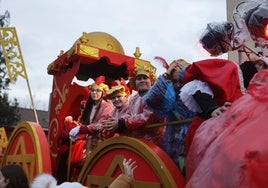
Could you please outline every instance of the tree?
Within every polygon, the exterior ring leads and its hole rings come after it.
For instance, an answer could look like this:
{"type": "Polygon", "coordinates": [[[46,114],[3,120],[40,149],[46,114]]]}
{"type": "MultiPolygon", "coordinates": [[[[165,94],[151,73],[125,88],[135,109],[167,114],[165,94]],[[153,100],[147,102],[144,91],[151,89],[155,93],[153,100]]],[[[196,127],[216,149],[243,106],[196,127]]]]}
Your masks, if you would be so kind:
{"type": "Polygon", "coordinates": [[[10,104],[8,101],[8,95],[6,93],[2,96],[0,96],[0,115],[1,113],[0,120],[0,125],[3,126],[12,126],[17,123],[20,119],[20,116],[18,112],[18,104],[17,99],[14,99],[14,103],[10,104]]]}
{"type": "MultiPolygon", "coordinates": [[[[2,49],[0,49],[0,126],[11,126],[16,124],[20,119],[20,117],[18,113],[18,103],[16,98],[15,98],[13,103],[9,101],[7,92],[6,92],[9,88],[10,79],[8,77],[5,61],[3,56],[2,49]]],[[[4,15],[0,15],[0,28],[5,27],[7,27],[9,24],[10,15],[8,11],[7,12],[6,10],[4,15]]]]}

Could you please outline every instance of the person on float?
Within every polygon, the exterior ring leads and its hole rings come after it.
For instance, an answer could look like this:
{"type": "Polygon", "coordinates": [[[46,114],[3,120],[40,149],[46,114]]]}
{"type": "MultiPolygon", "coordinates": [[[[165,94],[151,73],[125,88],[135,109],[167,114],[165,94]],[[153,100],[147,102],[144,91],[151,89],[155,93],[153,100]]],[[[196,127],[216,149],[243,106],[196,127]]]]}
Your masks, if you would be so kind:
{"type": "Polygon", "coordinates": [[[4,165],[0,170],[0,188],[30,188],[28,179],[25,172],[21,166],[17,164],[6,164],[8,165],[4,165]]]}
{"type": "Polygon", "coordinates": [[[110,116],[119,118],[124,114],[126,113],[128,104],[129,94],[130,96],[130,91],[125,81],[126,80],[120,79],[122,80],[116,80],[112,83],[111,84],[110,88],[107,92],[107,96],[106,94],[107,99],[111,100],[114,106],[115,107],[110,116]]]}
{"type": "MultiPolygon", "coordinates": [[[[255,61],[247,61],[239,65],[237,63],[223,59],[216,58],[214,59],[207,59],[195,62],[188,66],[183,77],[183,86],[180,93],[180,97],[187,107],[191,110],[197,113],[197,114],[187,132],[186,139],[186,153],[190,149],[191,142],[196,130],[203,121],[212,117],[217,116],[224,112],[231,104],[235,100],[246,94],[246,89],[250,80],[257,71],[255,65],[255,61]]],[[[212,57],[216,57],[224,53],[238,49],[238,46],[243,45],[239,36],[242,33],[234,33],[234,27],[232,23],[227,21],[228,22],[219,22],[209,23],[201,36],[199,41],[202,46],[212,57]]]]}
{"type": "Polygon", "coordinates": [[[94,84],[90,85],[90,96],[88,99],[80,121],[81,121],[80,125],[77,126],[70,131],[69,134],[70,139],[74,141],[77,139],[78,134],[86,134],[87,136],[86,151],[87,155],[96,147],[99,142],[103,141],[102,133],[103,129],[103,125],[102,122],[110,117],[110,115],[113,109],[113,105],[108,101],[107,101],[105,97],[107,92],[109,88],[107,84],[102,83],[104,82],[103,77],[99,77],[99,79],[96,79],[94,84]]]}
{"type": "Polygon", "coordinates": [[[254,74],[263,69],[267,68],[266,58],[260,58],[254,61],[246,61],[239,66],[235,63],[231,61],[223,59],[209,59],[195,62],[188,66],[185,71],[183,79],[184,85],[181,89],[180,96],[181,99],[190,111],[197,112],[186,134],[186,177],[189,179],[194,170],[191,166],[192,157],[187,156],[190,148],[196,131],[203,122],[209,118],[218,116],[225,112],[230,106],[236,100],[247,93],[247,89],[246,87],[254,74]]]}
{"type": "MultiPolygon", "coordinates": [[[[194,113],[188,110],[186,106],[183,104],[178,95],[182,86],[182,80],[185,69],[189,64],[189,63],[182,59],[174,60],[168,65],[164,58],[156,57],[156,60],[160,60],[161,62],[167,70],[163,75],[160,75],[150,90],[145,94],[144,99],[148,107],[160,118],[166,118],[167,122],[171,122],[179,120],[191,119],[194,115],[194,113]]],[[[165,132],[163,138],[162,148],[172,159],[179,168],[184,175],[185,168],[184,164],[185,158],[185,135],[190,124],[190,121],[180,125],[173,124],[165,127],[165,132]]]]}
{"type": "Polygon", "coordinates": [[[126,113],[122,114],[119,118],[117,117],[111,118],[104,122],[104,127],[106,131],[115,132],[119,133],[121,135],[129,136],[143,139],[148,140],[160,146],[162,141],[163,132],[163,128],[155,128],[145,129],[144,126],[151,124],[160,123],[164,121],[163,119],[159,119],[148,107],[143,99],[143,97],[149,90],[156,79],[155,71],[156,71],[155,67],[151,66],[142,66],[136,67],[134,71],[133,76],[130,77],[129,82],[131,89],[137,91],[136,93],[130,96],[128,105],[126,113]]]}
{"type": "Polygon", "coordinates": [[[268,130],[267,124],[268,118],[268,70],[261,70],[256,73],[250,82],[247,90],[247,94],[236,100],[226,112],[214,118],[211,118],[203,123],[197,130],[191,147],[187,157],[192,158],[191,166],[194,171],[187,183],[186,188],[201,187],[217,187],[219,184],[222,187],[268,187],[268,180],[266,175],[268,172],[267,166],[268,162],[267,148],[266,144],[268,140],[267,134],[268,130]]]}
{"type": "MultiPolygon", "coordinates": [[[[119,118],[123,116],[127,111],[129,95],[130,95],[130,90],[127,85],[125,80],[121,78],[120,80],[116,80],[110,83],[110,87],[111,87],[107,92],[106,96],[109,101],[110,99],[115,108],[113,110],[110,115],[110,117],[117,118],[119,118]]],[[[114,136],[118,136],[118,134],[114,134],[113,132],[107,131],[104,128],[103,135],[106,139],[107,138],[114,136]]]]}

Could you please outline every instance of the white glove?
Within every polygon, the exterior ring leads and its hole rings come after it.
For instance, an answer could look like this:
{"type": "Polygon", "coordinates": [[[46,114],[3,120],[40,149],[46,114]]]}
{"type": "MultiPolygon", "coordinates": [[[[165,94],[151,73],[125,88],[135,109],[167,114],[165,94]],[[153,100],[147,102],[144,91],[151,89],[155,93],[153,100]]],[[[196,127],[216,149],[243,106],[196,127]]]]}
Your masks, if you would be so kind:
{"type": "Polygon", "coordinates": [[[124,174],[128,176],[132,181],[134,177],[133,178],[133,173],[136,168],[137,168],[136,161],[133,161],[131,158],[127,160],[124,158],[123,162],[124,170],[124,174]]]}
{"type": "Polygon", "coordinates": [[[80,127],[81,126],[77,126],[72,129],[71,130],[69,133],[69,137],[71,141],[72,139],[73,143],[77,138],[77,134],[79,133],[80,127]]]}

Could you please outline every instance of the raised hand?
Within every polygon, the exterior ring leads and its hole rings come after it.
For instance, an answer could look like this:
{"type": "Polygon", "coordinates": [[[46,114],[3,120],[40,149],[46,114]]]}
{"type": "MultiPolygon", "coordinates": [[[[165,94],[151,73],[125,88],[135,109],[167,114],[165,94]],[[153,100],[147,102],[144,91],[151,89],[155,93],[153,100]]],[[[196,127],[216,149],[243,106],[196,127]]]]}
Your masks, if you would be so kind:
{"type": "Polygon", "coordinates": [[[131,158],[127,160],[125,157],[123,161],[124,170],[124,174],[127,175],[132,181],[134,178],[133,173],[136,168],[137,168],[136,161],[133,161],[131,158]]]}

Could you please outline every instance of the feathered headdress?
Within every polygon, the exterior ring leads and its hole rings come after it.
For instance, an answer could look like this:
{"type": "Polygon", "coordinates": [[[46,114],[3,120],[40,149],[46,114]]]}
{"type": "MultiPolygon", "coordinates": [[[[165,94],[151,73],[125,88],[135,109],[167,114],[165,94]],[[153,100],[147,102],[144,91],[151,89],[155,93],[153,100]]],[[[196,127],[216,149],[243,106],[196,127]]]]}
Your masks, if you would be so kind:
{"type": "Polygon", "coordinates": [[[171,62],[170,65],[167,63],[167,61],[163,58],[159,56],[156,56],[154,59],[161,63],[163,67],[167,70],[172,64],[176,63],[178,66],[178,71],[179,71],[184,68],[188,66],[189,65],[191,64],[189,63],[183,59],[180,59],[174,60],[171,62]]]}
{"type": "Polygon", "coordinates": [[[167,70],[169,67],[169,65],[165,59],[159,56],[155,56],[154,59],[155,60],[161,63],[163,67],[167,70]]]}

